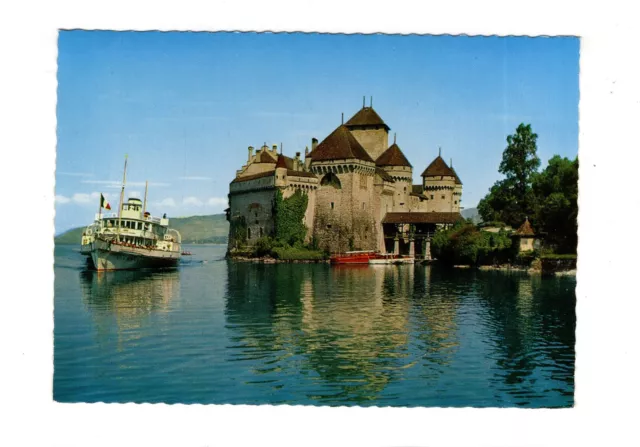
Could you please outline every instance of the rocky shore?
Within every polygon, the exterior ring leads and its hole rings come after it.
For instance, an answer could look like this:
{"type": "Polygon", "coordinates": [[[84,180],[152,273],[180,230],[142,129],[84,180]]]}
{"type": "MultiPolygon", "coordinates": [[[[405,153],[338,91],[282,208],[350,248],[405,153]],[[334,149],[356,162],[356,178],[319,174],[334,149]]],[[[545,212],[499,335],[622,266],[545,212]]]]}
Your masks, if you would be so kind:
{"type": "MultiPolygon", "coordinates": [[[[484,266],[478,266],[477,269],[484,271],[500,271],[511,272],[526,273],[534,275],[541,275],[543,272],[540,266],[529,267],[525,267],[510,265],[488,265],[484,266]]],[[[574,269],[569,269],[567,270],[563,270],[547,272],[544,272],[545,274],[557,276],[576,276],[578,270],[574,269]]],[[[456,265],[454,268],[466,269],[475,268],[467,265],[456,265]]]]}
{"type": "Polygon", "coordinates": [[[237,262],[258,263],[266,264],[287,263],[308,264],[325,263],[329,263],[329,260],[319,259],[321,260],[310,259],[304,260],[306,259],[285,260],[277,259],[270,256],[258,257],[233,256],[229,256],[229,260],[230,259],[237,262]]]}

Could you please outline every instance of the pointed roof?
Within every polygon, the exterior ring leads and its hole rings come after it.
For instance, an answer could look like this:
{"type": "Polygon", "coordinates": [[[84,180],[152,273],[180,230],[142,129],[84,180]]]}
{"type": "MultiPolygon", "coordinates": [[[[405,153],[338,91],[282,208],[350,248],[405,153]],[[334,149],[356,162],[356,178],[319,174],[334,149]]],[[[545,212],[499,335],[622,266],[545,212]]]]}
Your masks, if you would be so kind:
{"type": "Polygon", "coordinates": [[[275,168],[277,169],[279,168],[283,168],[287,169],[288,168],[287,163],[285,157],[281,154],[279,154],[275,168]]]}
{"type": "Polygon", "coordinates": [[[535,236],[535,234],[529,222],[527,217],[522,225],[516,230],[515,234],[519,236],[535,236]]]}
{"type": "Polygon", "coordinates": [[[450,166],[450,168],[454,174],[455,178],[455,183],[458,185],[462,185],[462,183],[457,174],[453,166],[450,166]]]}
{"type": "Polygon", "coordinates": [[[390,128],[375,111],[372,107],[363,107],[350,119],[344,125],[348,127],[357,126],[376,126],[376,125],[385,127],[388,132],[390,128]]]}
{"type": "Polygon", "coordinates": [[[458,177],[455,173],[445,162],[440,155],[425,169],[425,170],[421,175],[422,177],[431,176],[447,176],[458,177]]]}
{"type": "Polygon", "coordinates": [[[322,161],[342,159],[357,159],[370,162],[374,162],[366,151],[349,131],[346,126],[341,125],[320,143],[309,155],[313,161],[322,161]]]}
{"type": "Polygon", "coordinates": [[[403,166],[412,168],[412,166],[402,152],[398,145],[394,143],[376,159],[376,166],[403,166]]]}
{"type": "Polygon", "coordinates": [[[258,157],[257,158],[256,162],[261,163],[274,163],[276,162],[273,157],[273,156],[269,154],[267,150],[261,150],[260,152],[260,156],[258,157]]]}

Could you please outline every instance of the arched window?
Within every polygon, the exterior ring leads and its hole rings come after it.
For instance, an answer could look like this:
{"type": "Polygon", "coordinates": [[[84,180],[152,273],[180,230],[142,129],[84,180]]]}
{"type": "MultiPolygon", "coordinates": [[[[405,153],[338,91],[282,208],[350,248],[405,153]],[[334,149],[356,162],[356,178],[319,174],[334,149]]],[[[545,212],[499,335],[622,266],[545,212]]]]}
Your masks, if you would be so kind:
{"type": "Polygon", "coordinates": [[[341,184],[339,178],[335,174],[330,172],[325,175],[322,179],[320,183],[321,186],[329,186],[333,187],[337,189],[341,189],[341,184]]]}
{"type": "Polygon", "coordinates": [[[251,239],[251,229],[249,228],[247,228],[247,238],[250,239],[251,239]]]}

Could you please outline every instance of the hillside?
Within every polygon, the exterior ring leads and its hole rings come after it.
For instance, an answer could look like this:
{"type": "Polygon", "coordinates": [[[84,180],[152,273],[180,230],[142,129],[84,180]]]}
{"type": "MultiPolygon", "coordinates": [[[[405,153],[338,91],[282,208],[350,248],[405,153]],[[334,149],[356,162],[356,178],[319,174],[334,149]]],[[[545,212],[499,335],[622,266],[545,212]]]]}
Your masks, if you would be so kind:
{"type": "Polygon", "coordinates": [[[478,213],[477,208],[469,208],[461,211],[461,215],[466,219],[471,218],[474,224],[482,223],[482,220],[478,213]]]}
{"type": "MultiPolygon", "coordinates": [[[[229,227],[228,223],[224,214],[215,214],[217,215],[197,216],[174,218],[170,218],[170,227],[179,231],[182,237],[182,242],[186,244],[193,243],[226,243],[228,235],[229,227]]],[[[81,239],[83,228],[75,228],[64,233],[55,238],[55,244],[79,244],[81,239]]]]}

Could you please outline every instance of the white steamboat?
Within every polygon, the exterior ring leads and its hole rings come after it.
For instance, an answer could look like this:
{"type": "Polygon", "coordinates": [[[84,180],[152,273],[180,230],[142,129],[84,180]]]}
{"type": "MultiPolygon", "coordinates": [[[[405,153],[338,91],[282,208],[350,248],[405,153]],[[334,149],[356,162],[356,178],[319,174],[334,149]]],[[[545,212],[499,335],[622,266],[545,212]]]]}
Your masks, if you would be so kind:
{"type": "Polygon", "coordinates": [[[145,188],[145,198],[143,204],[139,198],[129,198],[127,202],[123,204],[126,179],[126,160],[125,171],[118,213],[105,216],[101,216],[102,200],[99,213],[94,223],[86,228],[82,237],[81,253],[90,256],[94,268],[99,271],[112,270],[124,270],[154,268],[170,268],[178,265],[182,255],[181,244],[181,236],[177,230],[169,228],[169,221],[165,214],[162,218],[155,217],[146,211],[147,188],[145,188]]]}

